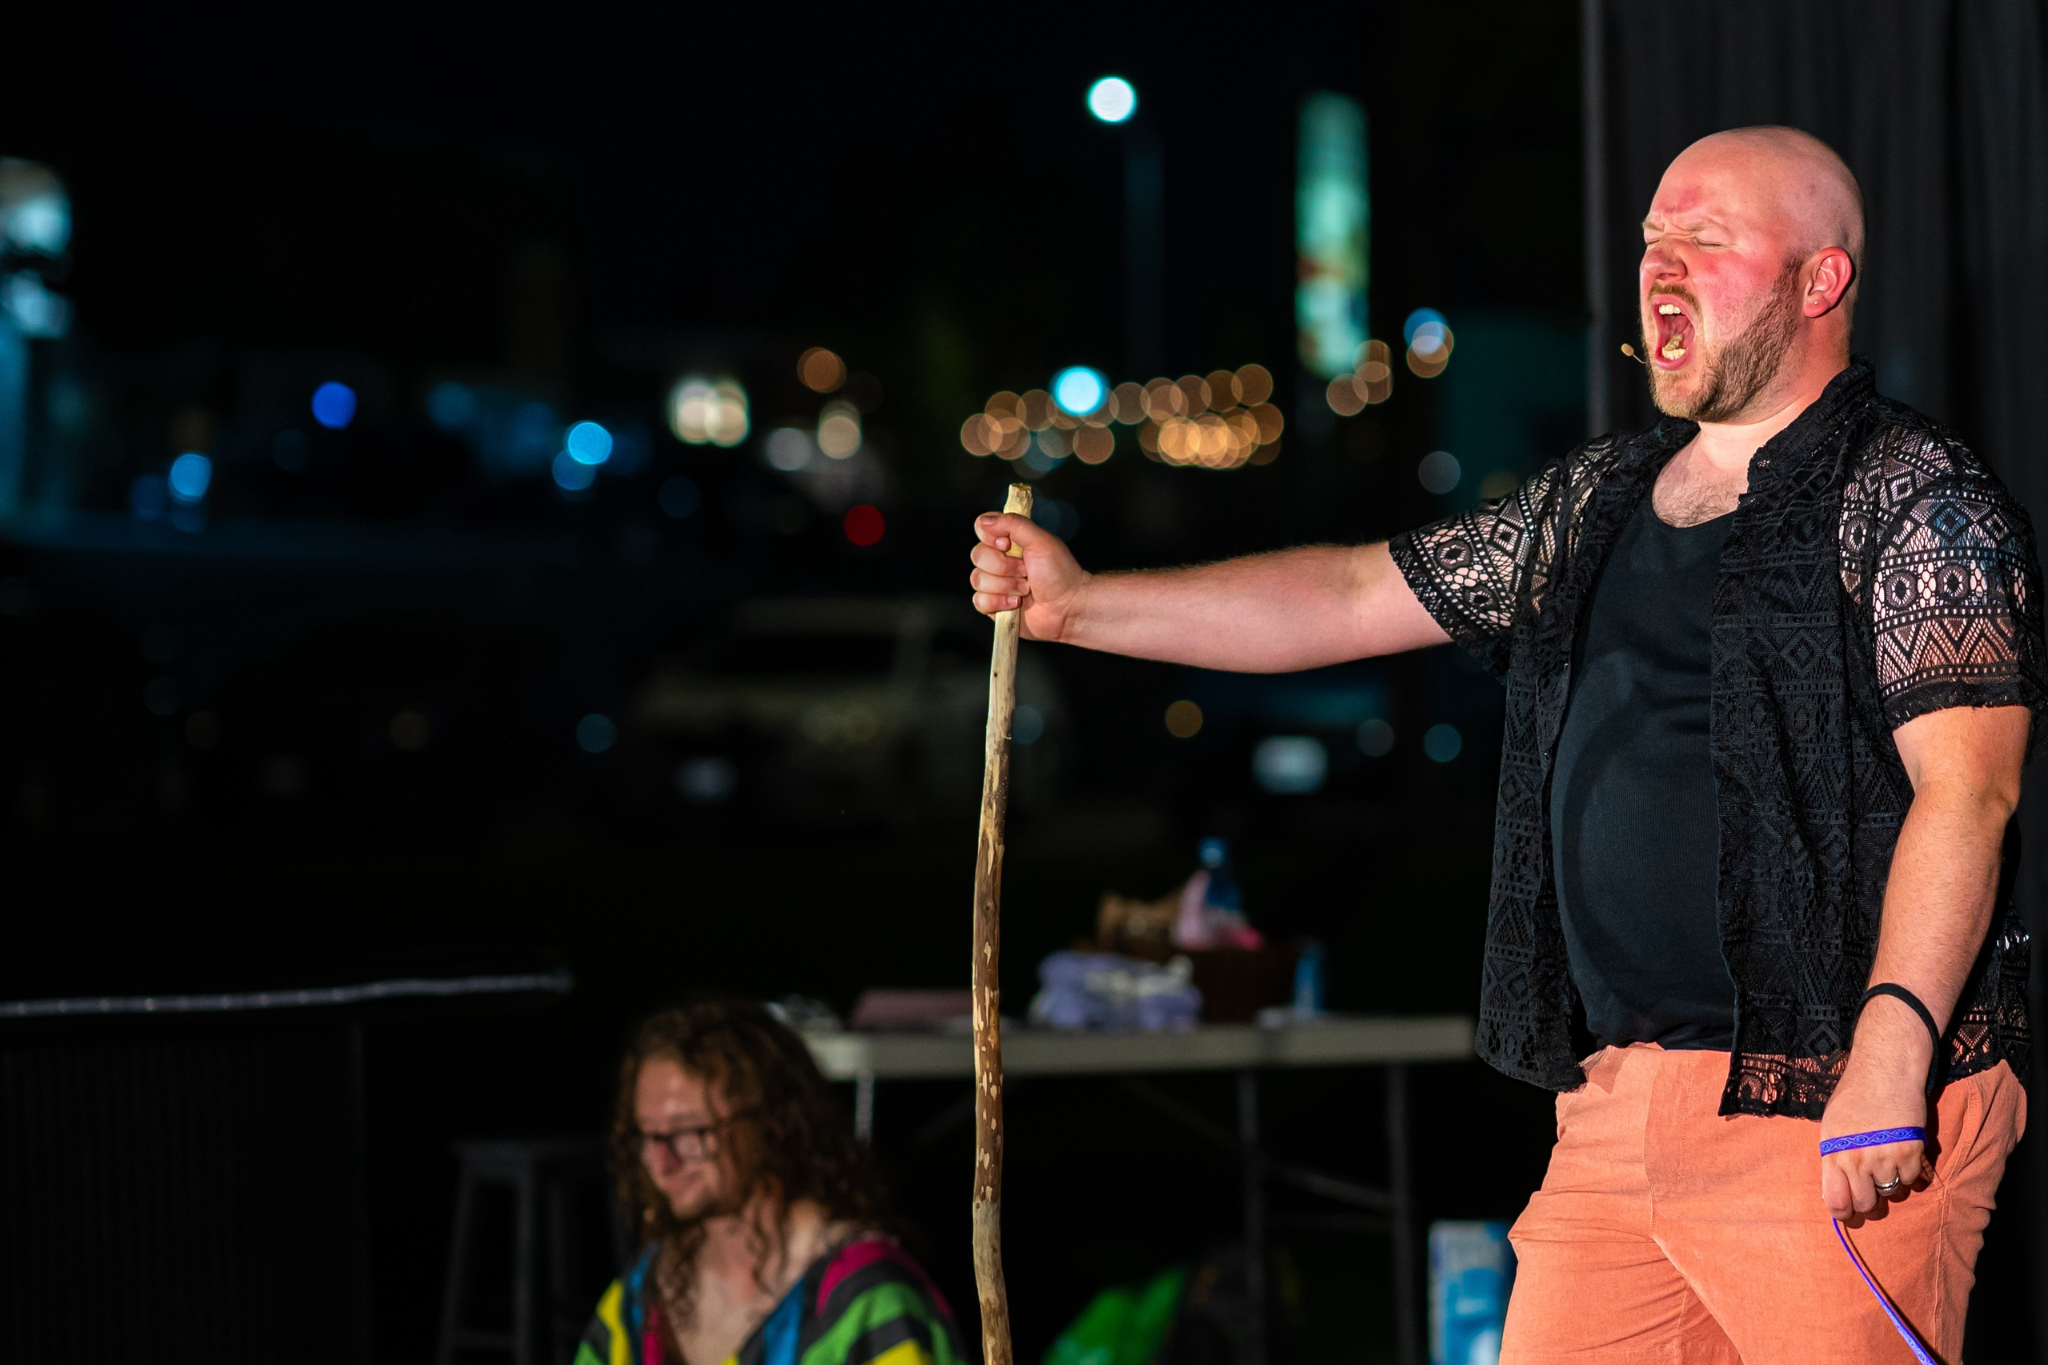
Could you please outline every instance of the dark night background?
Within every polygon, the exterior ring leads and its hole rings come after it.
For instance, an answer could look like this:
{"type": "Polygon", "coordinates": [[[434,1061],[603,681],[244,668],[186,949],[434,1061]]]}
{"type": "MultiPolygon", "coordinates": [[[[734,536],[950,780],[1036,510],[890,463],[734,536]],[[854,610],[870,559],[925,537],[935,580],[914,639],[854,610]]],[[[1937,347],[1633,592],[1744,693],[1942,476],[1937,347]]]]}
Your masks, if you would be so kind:
{"type": "MultiPolygon", "coordinates": [[[[433,1354],[459,1137],[597,1131],[625,1030],[648,1010],[698,991],[819,996],[843,1011],[864,986],[953,986],[966,958],[974,798],[850,799],[801,820],[750,801],[693,805],[671,781],[677,741],[637,718],[651,682],[756,596],[963,596],[971,515],[998,505],[1013,468],[963,451],[959,424],[996,390],[1036,388],[1073,362],[1143,381],[1124,366],[1121,132],[1088,118],[1082,92],[1105,71],[1129,76],[1164,150],[1168,373],[1266,364],[1289,424],[1274,463],[1216,474],[1146,461],[1125,430],[1107,464],[1065,462],[1036,485],[1079,515],[1075,550],[1092,569],[1184,562],[1295,543],[1375,539],[1470,503],[1484,474],[1521,472],[1585,433],[1579,9],[1507,0],[1449,5],[935,12],[359,6],[342,11],[90,5],[13,17],[0,152],[54,167],[72,195],[71,335],[35,345],[40,391],[72,398],[40,415],[28,510],[0,547],[0,844],[8,871],[8,998],[257,984],[349,964],[482,960],[566,965],[575,992],[532,1010],[372,1016],[364,1050],[374,1359],[425,1363],[433,1354]],[[1451,369],[1357,418],[1333,420],[1293,361],[1295,119],[1314,90],[1353,95],[1370,117],[1373,335],[1429,305],[1459,334],[1451,369]],[[495,480],[428,416],[427,394],[445,380],[521,394],[646,436],[646,462],[572,501],[542,476],[495,480]],[[886,535],[856,548],[829,508],[763,462],[762,432],[819,414],[795,358],[823,344],[863,375],[886,535]],[[664,428],[663,395],[687,370],[736,375],[749,389],[754,434],[736,449],[681,445],[664,428]],[[214,457],[208,524],[193,533],[129,516],[130,486],[187,448],[214,457]],[[306,421],[305,393],[346,377],[363,407],[345,432],[306,421]],[[1416,461],[1442,447],[1466,460],[1465,481],[1441,498],[1418,484],[1416,461]],[[576,728],[592,712],[617,719],[618,743],[587,754],[576,728]],[[666,513],[659,490],[680,475],[702,493],[690,516],[666,513]],[[284,429],[310,438],[302,471],[272,455],[284,429]],[[425,718],[422,744],[395,743],[397,713],[425,718]]],[[[1335,1009],[1466,1014],[1475,1008],[1500,714],[1496,685],[1447,651],[1334,672],[1325,682],[1380,697],[1396,748],[1366,759],[1341,727],[1328,785],[1309,797],[1259,791],[1247,760],[1256,739],[1300,724],[1300,687],[1026,646],[1059,704],[1039,794],[1015,814],[1005,896],[1008,994],[1021,1010],[1040,956],[1089,931],[1102,890],[1157,897],[1185,878],[1202,835],[1233,836],[1254,923],[1327,942],[1335,1009]],[[1212,723],[1176,741],[1159,718],[1176,697],[1200,699],[1212,723]],[[1455,760],[1430,762],[1419,736],[1441,722],[1464,736],[1455,760]]],[[[1102,1082],[1034,1083],[1013,1090],[1006,1247],[1020,1359],[1034,1361],[1090,1296],[1236,1233],[1237,1171],[1102,1082]]],[[[1542,1174],[1550,1098],[1471,1064],[1415,1072],[1420,1217],[1512,1217],[1542,1174]]],[[[959,1087],[883,1086],[876,1142],[940,1285],[969,1312],[966,1133],[919,1137],[959,1087]]],[[[1286,1236],[1288,1359],[1391,1359],[1390,1293],[1382,1238],[1286,1236]]],[[[1274,1147],[1371,1181],[1384,1170],[1374,1072],[1298,1072],[1266,1081],[1274,1147]]],[[[2018,1285],[2025,1253],[1994,1222],[1983,1280],[2018,1285]]],[[[1224,1120],[1228,1080],[1194,1078],[1168,1088],[1224,1120]]],[[[2023,1329],[1973,1320],[1980,1359],[2023,1329]]]]}

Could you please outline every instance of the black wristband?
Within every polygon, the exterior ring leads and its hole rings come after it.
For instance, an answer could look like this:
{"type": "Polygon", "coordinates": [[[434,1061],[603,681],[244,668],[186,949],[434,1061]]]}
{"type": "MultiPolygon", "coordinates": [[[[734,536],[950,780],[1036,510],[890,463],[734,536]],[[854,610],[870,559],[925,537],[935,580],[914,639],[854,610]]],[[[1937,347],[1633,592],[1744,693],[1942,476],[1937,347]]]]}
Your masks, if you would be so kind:
{"type": "Polygon", "coordinates": [[[1927,1094],[1931,1098],[1938,1093],[1944,1065],[1944,1038],[1931,1013],[1918,996],[1905,987],[1892,983],[1881,983],[1868,988],[1859,1002],[1859,1018],[1863,1006],[1875,997],[1886,996],[1898,999],[1908,1005],[1921,1019],[1928,1031],[1933,1042],[1933,1052],[1927,1085],[1927,1094]]]}

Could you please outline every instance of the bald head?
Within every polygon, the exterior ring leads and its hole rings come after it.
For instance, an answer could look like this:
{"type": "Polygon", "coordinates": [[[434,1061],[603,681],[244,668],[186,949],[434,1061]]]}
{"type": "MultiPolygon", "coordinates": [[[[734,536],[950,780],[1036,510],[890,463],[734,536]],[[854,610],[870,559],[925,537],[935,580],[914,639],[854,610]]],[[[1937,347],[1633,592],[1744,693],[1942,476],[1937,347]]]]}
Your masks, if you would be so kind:
{"type": "Polygon", "coordinates": [[[1865,239],[1863,198],[1858,183],[1846,163],[1827,143],[1799,129],[1777,126],[1760,126],[1723,131],[1695,141],[1676,158],[1665,175],[1691,171],[1717,181],[1740,183],[1752,205],[1783,223],[1790,256],[1806,257],[1828,246],[1842,247],[1860,269],[1865,239]]]}
{"type": "Polygon", "coordinates": [[[1847,166],[1824,142],[1793,128],[1759,127],[1721,132],[1690,145],[1665,171],[1643,223],[1645,250],[1639,273],[1643,331],[1653,397],[1662,411],[1708,423],[1734,423],[1821,386],[1848,363],[1852,308],[1864,239],[1861,193],[1847,166]]]}

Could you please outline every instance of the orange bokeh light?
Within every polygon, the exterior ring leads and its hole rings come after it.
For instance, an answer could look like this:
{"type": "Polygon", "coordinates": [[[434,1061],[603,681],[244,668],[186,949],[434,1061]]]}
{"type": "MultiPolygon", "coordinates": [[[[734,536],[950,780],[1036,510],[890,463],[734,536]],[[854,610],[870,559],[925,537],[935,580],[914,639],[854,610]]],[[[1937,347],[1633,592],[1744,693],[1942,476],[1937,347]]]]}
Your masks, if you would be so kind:
{"type": "Polygon", "coordinates": [[[847,376],[846,366],[841,358],[833,352],[823,347],[813,347],[804,351],[798,359],[797,371],[802,384],[816,392],[827,393],[835,391],[843,385],[847,376]]]}

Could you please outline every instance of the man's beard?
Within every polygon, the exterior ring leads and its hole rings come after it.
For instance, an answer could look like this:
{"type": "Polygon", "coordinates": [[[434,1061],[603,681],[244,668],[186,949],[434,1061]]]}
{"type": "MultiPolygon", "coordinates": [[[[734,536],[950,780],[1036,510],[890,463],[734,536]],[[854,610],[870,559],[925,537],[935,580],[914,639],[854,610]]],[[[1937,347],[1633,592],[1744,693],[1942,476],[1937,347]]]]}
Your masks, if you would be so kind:
{"type": "MultiPolygon", "coordinates": [[[[1774,378],[1796,334],[1799,317],[1799,281],[1804,261],[1793,259],[1772,284],[1761,307],[1740,334],[1703,357],[1701,384],[1689,398],[1668,392],[1678,376],[1650,368],[1652,400],[1665,415],[1701,422],[1728,422],[1741,415],[1774,378]]],[[[1654,345],[1645,337],[1644,352],[1650,354],[1654,345]]]]}

